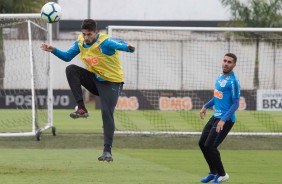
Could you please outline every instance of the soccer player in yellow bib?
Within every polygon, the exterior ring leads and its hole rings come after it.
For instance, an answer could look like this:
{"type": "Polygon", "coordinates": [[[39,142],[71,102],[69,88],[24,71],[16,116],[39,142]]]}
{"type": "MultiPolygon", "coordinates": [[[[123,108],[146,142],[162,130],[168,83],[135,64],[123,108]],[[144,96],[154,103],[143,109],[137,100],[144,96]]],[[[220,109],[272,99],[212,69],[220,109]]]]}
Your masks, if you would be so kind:
{"type": "Polygon", "coordinates": [[[82,22],[81,29],[82,34],[80,34],[72,46],[66,51],[62,51],[52,46],[44,43],[40,46],[42,50],[52,53],[59,58],[67,62],[71,61],[78,53],[80,60],[85,64],[86,69],[80,67],[76,65],[69,65],[66,69],[66,75],[71,90],[77,103],[78,107],[76,111],[70,114],[70,118],[85,118],[89,116],[88,112],[85,106],[82,95],[82,90],[81,86],[83,86],[93,94],[99,96],[100,96],[104,135],[104,149],[102,155],[97,159],[100,161],[113,161],[111,150],[113,141],[115,127],[114,118],[114,110],[123,87],[124,77],[123,72],[118,53],[117,51],[134,52],[135,47],[121,40],[116,39],[97,31],[97,24],[95,20],[90,19],[86,19],[82,22]]]}

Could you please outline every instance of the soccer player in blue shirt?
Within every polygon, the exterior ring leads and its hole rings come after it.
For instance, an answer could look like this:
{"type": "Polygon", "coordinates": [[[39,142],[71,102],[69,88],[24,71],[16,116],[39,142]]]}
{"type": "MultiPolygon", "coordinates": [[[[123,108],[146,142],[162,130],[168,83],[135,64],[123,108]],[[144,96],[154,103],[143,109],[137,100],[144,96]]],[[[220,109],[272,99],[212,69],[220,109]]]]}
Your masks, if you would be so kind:
{"type": "Polygon", "coordinates": [[[97,26],[96,21],[90,19],[86,19],[82,22],[81,31],[82,32],[72,46],[65,52],[45,43],[40,46],[42,50],[52,53],[59,58],[67,62],[71,61],[78,54],[80,59],[85,64],[86,69],[83,68],[76,65],[70,65],[66,67],[66,74],[69,85],[76,101],[78,107],[76,111],[70,114],[70,117],[74,119],[79,118],[85,118],[89,116],[83,100],[81,86],[83,86],[93,94],[99,96],[101,101],[101,109],[103,122],[104,144],[104,149],[102,155],[97,159],[100,161],[113,161],[111,150],[115,127],[113,114],[118,100],[119,95],[122,91],[124,78],[123,71],[119,57],[118,51],[134,52],[135,47],[121,40],[113,38],[106,34],[97,31],[97,26]]]}
{"type": "Polygon", "coordinates": [[[200,111],[200,116],[202,120],[206,114],[206,109],[214,106],[214,113],[205,126],[202,132],[199,142],[199,146],[209,167],[210,171],[208,175],[201,180],[202,183],[207,183],[213,180],[213,183],[220,183],[229,179],[229,175],[225,171],[221,159],[219,150],[217,148],[223,141],[233,126],[236,120],[235,113],[239,106],[240,92],[240,86],[239,81],[233,71],[233,69],[236,65],[237,58],[235,54],[231,53],[226,53],[223,59],[222,68],[222,72],[216,80],[215,84],[214,95],[212,99],[204,105],[200,111]]]}

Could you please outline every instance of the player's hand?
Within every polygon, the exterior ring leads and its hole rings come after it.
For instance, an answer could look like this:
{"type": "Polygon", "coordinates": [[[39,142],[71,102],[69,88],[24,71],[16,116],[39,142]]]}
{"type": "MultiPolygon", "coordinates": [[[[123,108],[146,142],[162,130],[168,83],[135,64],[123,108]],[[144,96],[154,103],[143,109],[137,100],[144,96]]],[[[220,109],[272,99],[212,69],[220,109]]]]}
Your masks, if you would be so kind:
{"type": "Polygon", "coordinates": [[[54,49],[54,47],[48,44],[44,43],[42,43],[40,47],[41,49],[48,52],[52,52],[54,49]]]}
{"type": "Polygon", "coordinates": [[[220,120],[217,125],[216,129],[216,133],[217,131],[218,133],[223,130],[223,127],[225,123],[223,120],[220,120]]]}
{"type": "Polygon", "coordinates": [[[135,47],[133,45],[129,44],[127,45],[129,46],[127,46],[129,50],[131,50],[133,53],[135,51],[135,47]]]}
{"type": "Polygon", "coordinates": [[[206,107],[205,109],[204,105],[200,111],[200,118],[203,119],[204,119],[204,118],[206,115],[206,107]]]}

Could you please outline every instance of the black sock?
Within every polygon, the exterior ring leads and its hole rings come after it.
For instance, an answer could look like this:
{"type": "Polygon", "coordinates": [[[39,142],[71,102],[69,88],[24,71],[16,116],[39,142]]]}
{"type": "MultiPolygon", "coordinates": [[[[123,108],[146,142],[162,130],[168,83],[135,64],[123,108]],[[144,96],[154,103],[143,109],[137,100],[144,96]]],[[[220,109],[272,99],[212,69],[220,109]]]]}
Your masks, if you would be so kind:
{"type": "Polygon", "coordinates": [[[86,110],[85,105],[83,101],[84,100],[81,100],[77,102],[78,108],[78,109],[82,109],[86,110]]]}
{"type": "Polygon", "coordinates": [[[111,146],[109,144],[105,144],[104,147],[104,152],[110,152],[111,154],[111,146]]]}

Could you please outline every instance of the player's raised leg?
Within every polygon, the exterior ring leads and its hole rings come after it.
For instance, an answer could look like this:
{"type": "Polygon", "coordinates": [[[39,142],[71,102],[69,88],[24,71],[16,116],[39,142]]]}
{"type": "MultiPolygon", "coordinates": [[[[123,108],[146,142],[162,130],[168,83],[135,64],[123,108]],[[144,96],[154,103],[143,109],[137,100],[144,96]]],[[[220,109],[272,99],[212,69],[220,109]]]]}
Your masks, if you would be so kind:
{"type": "Polygon", "coordinates": [[[75,99],[77,103],[77,108],[74,113],[73,111],[70,115],[70,117],[74,119],[79,118],[86,118],[90,115],[89,114],[85,106],[82,94],[82,90],[81,86],[83,86],[92,93],[98,96],[98,92],[94,81],[94,74],[85,69],[75,65],[69,65],[66,69],[66,74],[68,82],[75,99]]]}

